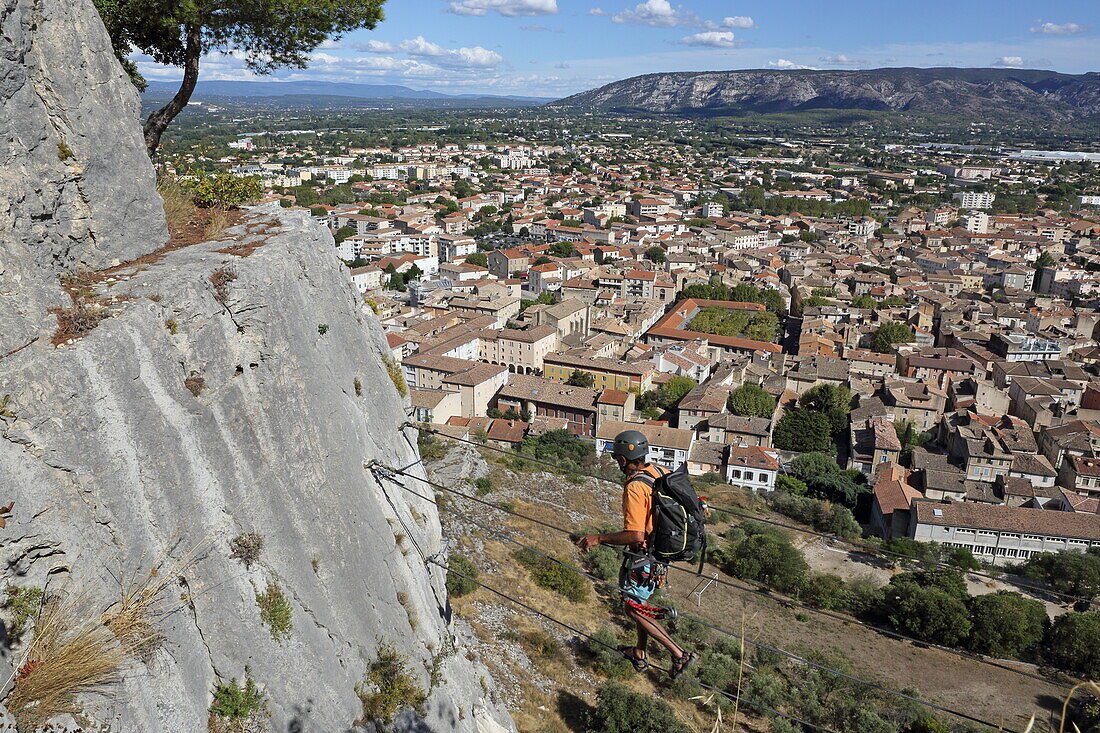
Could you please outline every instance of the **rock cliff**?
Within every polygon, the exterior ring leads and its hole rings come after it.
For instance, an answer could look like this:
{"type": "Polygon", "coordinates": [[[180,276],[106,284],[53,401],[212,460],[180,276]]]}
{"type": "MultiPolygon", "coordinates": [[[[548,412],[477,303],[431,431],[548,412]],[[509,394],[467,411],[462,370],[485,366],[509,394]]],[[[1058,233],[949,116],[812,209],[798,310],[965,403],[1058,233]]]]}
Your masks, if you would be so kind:
{"type": "Polygon", "coordinates": [[[994,114],[1011,118],[1075,119],[1100,114],[1100,73],[1073,75],[1037,70],[940,68],[934,69],[886,68],[860,71],[756,70],[649,74],[625,79],[551,103],[555,105],[608,110],[638,110],[663,113],[778,112],[828,108],[891,111],[911,111],[979,118],[994,114]]]}
{"type": "MultiPolygon", "coordinates": [[[[196,553],[167,592],[173,611],[158,621],[165,638],[152,655],[129,666],[106,694],[78,701],[88,717],[122,731],[202,731],[215,681],[250,673],[265,688],[274,731],[347,731],[363,712],[355,690],[383,644],[405,657],[409,672],[429,694],[424,717],[403,713],[400,730],[500,731],[513,726],[494,700],[489,676],[454,645],[442,572],[423,561],[441,548],[436,507],[374,478],[365,463],[406,466],[417,461],[415,431],[403,429],[405,404],[387,370],[388,350],[381,328],[356,295],[326,230],[276,207],[254,210],[214,241],[185,246],[169,243],[150,165],[142,149],[134,96],[112,55],[90,0],[4,0],[0,18],[0,127],[6,136],[0,174],[0,397],[11,395],[0,414],[0,504],[15,503],[0,540],[3,584],[46,586],[85,596],[98,608],[118,597],[121,584],[196,553]],[[78,340],[56,339],[56,317],[45,309],[69,303],[58,277],[83,267],[79,288],[109,315],[78,340]],[[290,604],[293,630],[279,642],[262,622],[255,595],[276,583],[290,604]],[[230,557],[231,539],[250,530],[264,534],[264,549],[249,567],[230,557]]],[[[8,673],[20,649],[3,653],[8,673]]]]}

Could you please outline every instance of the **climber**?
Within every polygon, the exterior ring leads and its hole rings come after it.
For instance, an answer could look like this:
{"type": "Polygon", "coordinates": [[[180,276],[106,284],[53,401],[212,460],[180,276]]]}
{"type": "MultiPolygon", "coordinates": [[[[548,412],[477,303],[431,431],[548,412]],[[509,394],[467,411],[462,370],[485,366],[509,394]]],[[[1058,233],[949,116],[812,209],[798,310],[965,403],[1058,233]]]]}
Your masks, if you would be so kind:
{"type": "Polygon", "coordinates": [[[623,498],[624,530],[618,533],[583,535],[575,543],[586,554],[593,546],[601,544],[622,546],[626,548],[620,574],[619,585],[625,611],[635,624],[637,632],[637,645],[619,647],[619,651],[630,660],[637,672],[648,668],[647,651],[648,641],[651,636],[669,651],[672,659],[670,675],[677,678],[695,659],[695,655],[682,649],[656,620],[663,610],[646,603],[663,581],[668,566],[654,559],[648,550],[654,523],[653,490],[655,481],[669,474],[668,470],[648,462],[649,445],[646,437],[638,431],[628,430],[616,436],[612,448],[612,454],[619,468],[625,476],[623,498]]]}

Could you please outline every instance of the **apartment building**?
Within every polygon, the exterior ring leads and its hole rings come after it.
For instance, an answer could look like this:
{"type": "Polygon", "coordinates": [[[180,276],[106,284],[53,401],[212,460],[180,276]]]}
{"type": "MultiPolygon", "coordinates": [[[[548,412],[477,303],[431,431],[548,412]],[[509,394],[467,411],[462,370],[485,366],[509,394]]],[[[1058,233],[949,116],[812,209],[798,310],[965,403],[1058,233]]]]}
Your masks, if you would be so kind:
{"type": "Polygon", "coordinates": [[[521,413],[525,408],[533,417],[562,420],[568,430],[579,437],[595,437],[598,422],[600,390],[565,385],[556,381],[537,376],[513,374],[508,376],[508,382],[497,395],[496,406],[503,412],[510,407],[521,413]]]}
{"type": "Polygon", "coordinates": [[[908,537],[921,541],[936,541],[946,546],[968,549],[978,560],[1000,564],[1025,560],[1040,552],[1081,551],[1100,546],[1100,515],[964,502],[943,503],[920,499],[914,501],[908,537]]]}
{"type": "Polygon", "coordinates": [[[560,336],[555,328],[548,326],[535,326],[527,330],[509,329],[491,329],[480,332],[479,351],[478,358],[482,361],[505,366],[510,373],[533,375],[542,373],[544,366],[544,357],[557,351],[560,336]]]}
{"type": "Polygon", "coordinates": [[[652,382],[655,371],[653,364],[648,362],[638,362],[630,363],[620,360],[599,357],[584,351],[549,354],[544,357],[543,375],[548,378],[563,382],[567,381],[574,371],[590,374],[594,380],[594,388],[616,390],[645,392],[652,388],[652,382]]]}

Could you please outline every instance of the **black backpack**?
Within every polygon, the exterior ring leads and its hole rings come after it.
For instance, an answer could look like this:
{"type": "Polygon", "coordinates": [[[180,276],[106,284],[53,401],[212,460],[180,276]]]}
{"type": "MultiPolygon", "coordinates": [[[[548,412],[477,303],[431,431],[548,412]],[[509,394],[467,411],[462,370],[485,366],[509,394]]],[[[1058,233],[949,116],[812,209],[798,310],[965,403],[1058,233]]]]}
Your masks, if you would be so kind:
{"type": "Polygon", "coordinates": [[[703,505],[691,484],[685,466],[682,465],[673,471],[662,470],[662,476],[656,479],[644,473],[636,474],[634,478],[652,486],[653,532],[649,539],[649,551],[655,560],[664,563],[698,560],[700,572],[705,558],[706,536],[703,505]]]}

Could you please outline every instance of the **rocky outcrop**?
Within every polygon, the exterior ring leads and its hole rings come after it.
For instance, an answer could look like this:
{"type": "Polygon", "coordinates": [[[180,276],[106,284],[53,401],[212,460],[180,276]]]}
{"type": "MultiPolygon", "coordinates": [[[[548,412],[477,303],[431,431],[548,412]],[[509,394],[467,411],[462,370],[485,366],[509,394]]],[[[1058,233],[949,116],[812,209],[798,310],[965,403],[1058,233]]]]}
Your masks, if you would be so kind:
{"type": "Polygon", "coordinates": [[[158,247],[167,239],[163,213],[153,185],[153,172],[137,123],[140,107],[136,92],[114,57],[103,26],[89,0],[0,0],[0,279],[0,355],[23,344],[45,325],[47,307],[63,300],[55,275],[82,267],[97,267],[134,258],[158,247]]]}
{"type": "MultiPolygon", "coordinates": [[[[0,537],[8,582],[42,585],[52,573],[70,576],[62,582],[108,599],[117,589],[111,576],[140,576],[156,558],[201,547],[203,559],[183,575],[193,599],[168,619],[167,642],[152,660],[126,677],[125,690],[110,708],[127,730],[196,730],[204,719],[213,680],[241,675],[246,664],[268,691],[278,730],[296,719],[308,730],[343,730],[359,715],[355,687],[382,642],[405,654],[426,688],[433,657],[449,647],[443,578],[423,561],[440,548],[435,506],[376,480],[364,463],[405,466],[416,461],[415,431],[403,430],[404,405],[384,364],[389,352],[377,322],[367,317],[337,259],[330,235],[307,218],[272,210],[227,233],[222,240],[172,251],[156,262],[126,267],[95,288],[100,296],[122,296],[113,314],[86,337],[59,349],[40,342],[0,363],[0,391],[13,394],[0,446],[0,475],[6,476],[4,502],[15,500],[14,515],[0,537]],[[276,642],[261,621],[254,594],[270,580],[280,585],[293,606],[294,630],[286,643],[276,642]],[[249,569],[228,556],[231,538],[244,531],[260,531],[266,539],[261,559],[249,569]],[[229,283],[219,295],[216,272],[229,283]]],[[[476,709],[493,710],[468,659],[450,654],[429,709],[432,730],[473,730],[476,709]]]]}
{"type": "Polygon", "coordinates": [[[1100,114],[1100,74],[1071,75],[1045,71],[996,69],[925,69],[893,68],[861,71],[769,70],[650,74],[622,80],[557,101],[551,105],[610,110],[640,110],[665,113],[716,112],[776,112],[826,108],[892,111],[916,111],[976,118],[991,114],[1062,120],[1100,114]]]}
{"type": "MultiPolygon", "coordinates": [[[[460,647],[440,569],[425,562],[442,544],[435,506],[372,474],[371,461],[393,466],[417,465],[416,433],[404,427],[406,404],[388,367],[389,353],[381,328],[354,290],[326,229],[277,207],[247,212],[242,222],[210,242],[160,248],[167,234],[135,122],[133,101],[89,0],[3,0],[3,81],[0,85],[0,124],[8,135],[0,177],[5,236],[0,243],[0,396],[11,395],[0,413],[0,504],[15,503],[0,536],[0,580],[5,585],[49,586],[101,608],[119,597],[121,586],[162,572],[172,577],[157,624],[165,639],[100,696],[77,701],[89,719],[123,731],[204,731],[214,682],[250,673],[265,690],[274,731],[347,731],[363,712],[355,689],[384,644],[405,658],[406,671],[430,694],[422,717],[406,710],[397,722],[400,730],[512,731],[487,675],[460,647]],[[84,266],[81,289],[104,306],[108,317],[79,339],[51,339],[57,321],[45,308],[65,302],[57,275],[84,266]],[[273,583],[288,601],[293,629],[279,640],[262,621],[256,597],[273,583]],[[231,556],[230,542],[252,530],[265,536],[260,556],[248,566],[231,556]],[[74,157],[58,154],[62,139],[74,157]]],[[[20,650],[4,647],[2,676],[9,680],[20,650]]]]}

